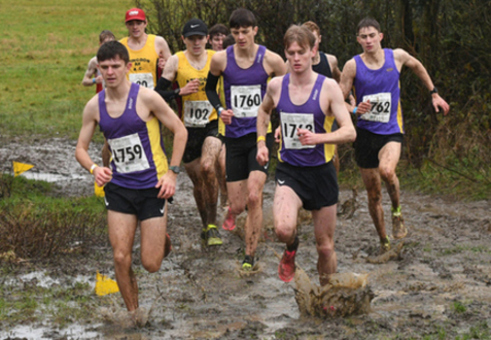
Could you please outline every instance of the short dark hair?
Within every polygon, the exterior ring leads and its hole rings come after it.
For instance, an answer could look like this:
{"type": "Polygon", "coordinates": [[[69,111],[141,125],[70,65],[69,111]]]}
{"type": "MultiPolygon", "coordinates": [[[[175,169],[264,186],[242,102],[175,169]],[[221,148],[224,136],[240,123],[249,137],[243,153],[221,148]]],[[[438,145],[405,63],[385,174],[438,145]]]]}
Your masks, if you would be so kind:
{"type": "Polygon", "coordinates": [[[291,25],[286,32],[284,36],[284,45],[286,50],[293,42],[297,42],[302,48],[310,47],[311,50],[315,44],[315,37],[311,31],[307,28],[303,26],[291,25]]]}
{"type": "Polygon", "coordinates": [[[242,28],[251,27],[256,27],[257,23],[256,19],[254,15],[251,11],[244,8],[239,8],[235,10],[234,10],[231,15],[229,21],[229,27],[232,28],[239,28],[244,27],[242,28]]]}
{"type": "Polygon", "coordinates": [[[228,34],[226,38],[223,39],[222,44],[222,48],[225,49],[229,46],[233,45],[235,44],[235,40],[233,36],[234,35],[228,34]]]}
{"type": "Polygon", "coordinates": [[[118,41],[109,41],[109,42],[102,44],[99,49],[97,53],[97,59],[99,63],[106,60],[113,59],[117,56],[125,62],[125,64],[129,63],[129,55],[128,51],[125,46],[118,41]]]}
{"type": "Polygon", "coordinates": [[[216,24],[210,28],[209,33],[210,39],[213,39],[214,36],[220,34],[227,35],[229,34],[229,30],[225,25],[221,24],[216,24]]]}
{"type": "Polygon", "coordinates": [[[116,39],[113,33],[109,30],[104,30],[100,33],[99,38],[100,43],[102,43],[107,39],[112,38],[112,40],[116,40],[116,39]]]}
{"type": "Polygon", "coordinates": [[[356,34],[358,35],[360,30],[363,28],[374,27],[380,34],[381,30],[380,25],[378,22],[378,21],[371,17],[367,17],[363,19],[358,23],[356,34]]]}

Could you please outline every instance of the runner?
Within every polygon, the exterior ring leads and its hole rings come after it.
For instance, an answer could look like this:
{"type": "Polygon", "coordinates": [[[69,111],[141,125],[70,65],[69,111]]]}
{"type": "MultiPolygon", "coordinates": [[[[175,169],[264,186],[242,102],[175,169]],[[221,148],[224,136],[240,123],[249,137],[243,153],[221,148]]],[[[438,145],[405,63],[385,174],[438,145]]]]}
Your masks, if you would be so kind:
{"type": "Polygon", "coordinates": [[[194,195],[203,225],[202,237],[207,246],[221,245],[222,243],[216,224],[218,192],[217,169],[218,157],[222,143],[218,136],[218,117],[215,109],[210,105],[205,92],[205,83],[210,66],[210,62],[215,52],[205,49],[208,36],[207,25],[199,19],[192,19],[183,26],[182,38],[187,51],[177,53],[170,58],[158,83],[156,90],[168,101],[180,95],[183,103],[180,115],[189,133],[189,137],[183,159],[186,170],[194,185],[194,195]],[[173,81],[177,82],[178,86],[177,90],[169,90],[173,81]]]}
{"type": "Polygon", "coordinates": [[[282,281],[289,282],[293,279],[295,272],[295,256],[299,243],[297,232],[297,215],[300,208],[312,211],[318,256],[317,266],[321,285],[328,284],[329,274],[336,273],[337,261],[334,246],[334,234],[336,223],[336,206],[338,199],[338,187],[336,174],[332,161],[334,150],[333,144],[354,141],[356,134],[339,87],[335,81],[318,74],[312,70],[312,59],[315,54],[315,37],[307,28],[293,25],[287,31],[284,37],[285,53],[290,65],[291,72],[283,77],[273,79],[269,84],[263,102],[260,107],[257,120],[258,142],[257,159],[260,164],[267,164],[269,157],[269,150],[264,141],[272,109],[276,108],[280,116],[281,136],[281,144],[278,154],[278,163],[276,173],[276,187],[273,210],[275,231],[278,239],[287,245],[277,271],[282,281]],[[334,119],[338,120],[339,128],[334,132],[330,132],[334,119]]]}
{"type": "MultiPolygon", "coordinates": [[[[219,184],[220,192],[220,204],[222,208],[226,208],[228,211],[228,196],[226,182],[226,173],[225,158],[226,150],[225,145],[226,144],[222,143],[217,166],[217,179],[219,184]]],[[[225,25],[221,24],[217,24],[212,26],[209,32],[209,39],[208,41],[214,51],[220,51],[227,47],[223,45],[224,40],[229,34],[229,29],[225,25]]],[[[223,79],[221,76],[219,85],[220,93],[220,98],[223,106],[224,104],[223,79]]],[[[219,133],[219,137],[223,140],[224,127],[223,123],[218,125],[222,127],[219,133]]]]}
{"type": "Polygon", "coordinates": [[[108,232],[113,251],[116,279],[127,309],[135,316],[138,306],[138,288],[136,278],[131,268],[133,242],[138,222],[141,228],[141,259],[143,267],[150,272],[158,271],[164,258],[170,250],[170,237],[166,236],[167,214],[167,206],[166,201],[171,199],[175,191],[177,173],[187,138],[187,131],[171,109],[155,92],[128,81],[126,75],[132,67],[127,50],[122,44],[114,40],[102,45],[97,54],[99,67],[107,88],[87,102],[83,114],[83,120],[75,155],[79,163],[93,174],[98,185],[105,185],[105,203],[108,210],[108,232]],[[88,153],[89,143],[98,124],[109,144],[113,157],[110,168],[97,166],[91,159],[88,153]],[[174,134],[172,159],[169,167],[160,135],[160,124],[164,125],[174,134]]]}
{"type": "MultiPolygon", "coordinates": [[[[96,94],[103,90],[103,79],[97,67],[97,57],[95,56],[89,60],[88,67],[83,77],[82,84],[85,86],[91,86],[96,84],[96,94]]],[[[115,36],[111,31],[107,30],[103,30],[99,36],[99,46],[106,42],[116,40],[115,36]]]]}
{"type": "Polygon", "coordinates": [[[223,41],[228,34],[229,36],[229,30],[225,25],[221,24],[217,24],[213,26],[212,26],[209,31],[209,39],[208,41],[211,46],[211,49],[215,51],[220,51],[224,49],[223,45],[223,41]]]}
{"type": "Polygon", "coordinates": [[[400,102],[400,89],[399,85],[400,73],[403,66],[409,67],[422,81],[432,98],[432,103],[437,113],[441,107],[446,115],[449,110],[449,106],[440,96],[425,68],[418,60],[410,55],[404,49],[382,49],[381,44],[383,36],[378,22],[372,18],[364,18],[357,26],[357,40],[363,49],[363,53],[356,56],[347,62],[343,70],[340,85],[346,98],[353,86],[357,105],[353,112],[358,117],[357,124],[357,139],[355,143],[355,157],[367,190],[369,211],[380,239],[382,253],[390,250],[390,242],[386,231],[382,206],[381,179],[385,182],[392,205],[391,209],[392,221],[392,235],[394,239],[404,238],[408,233],[401,213],[399,181],[395,172],[401,153],[401,144],[403,140],[403,120],[400,102]]]}
{"type": "MultiPolygon", "coordinates": [[[[253,13],[246,9],[241,8],[234,11],[230,17],[229,24],[236,43],[225,50],[215,54],[212,59],[206,87],[208,98],[220,115],[225,126],[226,162],[227,184],[230,206],[223,228],[231,231],[235,226],[235,219],[237,215],[244,211],[247,204],[248,213],[245,225],[245,258],[242,266],[243,270],[251,270],[254,265],[254,257],[262,227],[262,191],[267,178],[268,164],[259,165],[255,159],[256,151],[256,123],[257,111],[264,95],[269,76],[282,76],[286,71],[286,66],[279,55],[254,42],[258,29],[253,13]],[[223,76],[226,108],[222,107],[216,88],[220,76],[223,76]]],[[[272,147],[273,137],[271,132],[268,136],[268,146],[272,147]]]]}
{"type": "Polygon", "coordinates": [[[166,61],[171,55],[167,42],[163,37],[150,34],[146,34],[145,30],[147,26],[146,16],[143,10],[136,8],[132,8],[126,12],[125,21],[129,36],[119,40],[128,50],[132,67],[128,75],[129,80],[151,89],[155,88],[158,78],[158,68],[163,69],[166,61]]]}

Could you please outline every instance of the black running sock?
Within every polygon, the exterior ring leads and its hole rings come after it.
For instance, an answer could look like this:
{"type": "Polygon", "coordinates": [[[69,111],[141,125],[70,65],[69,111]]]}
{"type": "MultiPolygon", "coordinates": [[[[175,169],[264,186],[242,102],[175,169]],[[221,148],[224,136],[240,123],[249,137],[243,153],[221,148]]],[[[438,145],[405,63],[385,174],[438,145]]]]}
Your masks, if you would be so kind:
{"type": "Polygon", "coordinates": [[[290,245],[286,247],[287,251],[292,252],[292,251],[296,251],[298,247],[299,243],[299,241],[298,234],[295,238],[294,242],[290,245]]]}

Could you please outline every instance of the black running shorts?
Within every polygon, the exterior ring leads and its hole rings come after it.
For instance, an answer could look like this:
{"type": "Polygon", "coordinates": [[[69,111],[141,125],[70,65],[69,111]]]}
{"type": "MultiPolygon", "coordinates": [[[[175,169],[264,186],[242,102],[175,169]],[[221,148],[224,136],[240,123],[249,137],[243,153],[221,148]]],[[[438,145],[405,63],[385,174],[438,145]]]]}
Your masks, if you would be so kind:
{"type": "Polygon", "coordinates": [[[403,139],[403,134],[399,133],[387,135],[383,135],[375,134],[365,129],[357,128],[357,135],[356,140],[353,145],[355,149],[355,157],[357,165],[361,168],[370,169],[379,167],[379,152],[388,142],[395,142],[402,143],[403,139]]]}

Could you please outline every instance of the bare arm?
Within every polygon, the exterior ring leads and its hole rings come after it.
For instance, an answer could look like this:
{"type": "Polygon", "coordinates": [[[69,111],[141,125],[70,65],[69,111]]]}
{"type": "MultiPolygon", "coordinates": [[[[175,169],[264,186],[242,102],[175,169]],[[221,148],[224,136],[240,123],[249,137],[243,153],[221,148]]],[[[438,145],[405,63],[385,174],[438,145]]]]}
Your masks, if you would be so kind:
{"type": "Polygon", "coordinates": [[[356,133],[344,101],[342,93],[335,80],[325,79],[320,97],[320,104],[326,114],[332,113],[338,123],[339,127],[336,131],[325,133],[313,133],[306,129],[299,129],[298,132],[299,138],[302,145],[311,145],[328,143],[331,144],[339,144],[353,141],[356,137],[356,133]]]}
{"type": "Polygon", "coordinates": [[[212,105],[217,111],[224,124],[231,124],[233,115],[233,111],[229,108],[221,109],[221,103],[217,89],[216,85],[220,76],[221,76],[226,67],[227,63],[227,56],[225,50],[214,54],[211,60],[209,73],[206,85],[206,92],[208,99],[212,105]]]}
{"type": "Polygon", "coordinates": [[[156,36],[155,43],[155,47],[156,51],[159,56],[159,64],[158,66],[162,69],[164,68],[166,63],[171,56],[171,53],[168,45],[166,41],[163,37],[159,36],[156,36]]]}
{"type": "Polygon", "coordinates": [[[275,77],[281,76],[286,74],[288,68],[284,60],[277,54],[271,51],[267,50],[265,54],[264,63],[265,69],[267,73],[274,76],[275,77]]]}
{"type": "Polygon", "coordinates": [[[271,80],[267,87],[265,95],[261,104],[258,110],[257,121],[257,135],[258,139],[257,146],[257,152],[256,159],[260,165],[264,166],[268,162],[269,158],[269,153],[268,149],[266,145],[265,139],[268,127],[270,122],[271,112],[275,105],[275,97],[278,91],[281,86],[282,77],[278,78],[275,78],[271,80]]]}
{"type": "MultiPolygon", "coordinates": [[[[179,166],[181,162],[187,140],[187,131],[183,124],[174,112],[162,98],[157,93],[145,89],[141,89],[141,94],[145,104],[157,119],[174,134],[173,143],[173,149],[170,161],[170,166],[179,166]]],[[[167,199],[174,195],[176,186],[176,181],[177,175],[171,171],[167,171],[159,180],[156,187],[160,189],[158,197],[167,199]]]]}
{"type": "Polygon", "coordinates": [[[340,83],[341,77],[341,71],[340,71],[338,66],[338,62],[337,58],[333,55],[329,54],[326,54],[331,70],[332,75],[334,80],[336,80],[337,83],[340,83]]]}
{"type": "Polygon", "coordinates": [[[87,86],[92,86],[94,83],[93,79],[95,76],[95,83],[99,84],[103,82],[102,76],[97,76],[97,59],[98,58],[94,57],[89,61],[87,69],[85,73],[82,81],[82,85],[87,86]]]}
{"type": "MultiPolygon", "coordinates": [[[[404,65],[410,68],[421,80],[427,89],[431,91],[435,88],[433,83],[426,69],[420,61],[412,56],[403,49],[394,49],[394,56],[397,65],[399,69],[404,65]]],[[[440,97],[438,93],[432,93],[432,103],[434,107],[436,112],[439,112],[439,106],[443,109],[445,115],[447,114],[450,108],[448,104],[444,99],[440,97]]]]}
{"type": "MultiPolygon", "coordinates": [[[[86,170],[90,171],[91,167],[95,164],[90,157],[88,153],[88,149],[95,129],[98,123],[98,97],[94,96],[87,104],[84,110],[82,120],[82,127],[79,136],[75,152],[75,156],[77,160],[86,170]]],[[[93,174],[98,185],[102,186],[111,180],[112,172],[108,167],[97,167],[93,170],[93,174]]]]}

